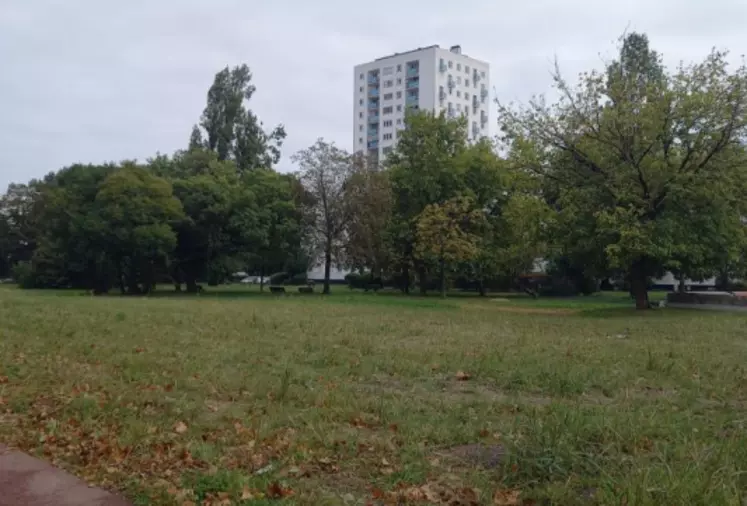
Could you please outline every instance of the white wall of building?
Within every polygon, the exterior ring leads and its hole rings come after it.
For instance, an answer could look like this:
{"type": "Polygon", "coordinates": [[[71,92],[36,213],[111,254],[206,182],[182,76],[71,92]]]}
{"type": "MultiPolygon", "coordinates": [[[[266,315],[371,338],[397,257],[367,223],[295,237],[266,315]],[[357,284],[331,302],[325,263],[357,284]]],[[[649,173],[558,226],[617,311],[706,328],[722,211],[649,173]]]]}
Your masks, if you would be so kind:
{"type": "Polygon", "coordinates": [[[489,79],[489,64],[472,58],[462,53],[460,48],[445,49],[437,46],[430,46],[411,51],[399,53],[355,66],[353,78],[354,83],[353,140],[354,151],[367,153],[376,152],[381,161],[396,143],[398,130],[404,128],[404,119],[407,108],[408,83],[413,80],[408,73],[408,64],[418,62],[417,108],[435,113],[452,111],[453,117],[462,114],[467,116],[469,137],[473,140],[489,135],[490,86],[489,79]],[[378,75],[377,85],[370,84],[369,80],[373,74],[378,75]],[[375,141],[375,149],[369,149],[369,142],[375,141]],[[378,121],[373,120],[373,114],[378,114],[378,121]]]}

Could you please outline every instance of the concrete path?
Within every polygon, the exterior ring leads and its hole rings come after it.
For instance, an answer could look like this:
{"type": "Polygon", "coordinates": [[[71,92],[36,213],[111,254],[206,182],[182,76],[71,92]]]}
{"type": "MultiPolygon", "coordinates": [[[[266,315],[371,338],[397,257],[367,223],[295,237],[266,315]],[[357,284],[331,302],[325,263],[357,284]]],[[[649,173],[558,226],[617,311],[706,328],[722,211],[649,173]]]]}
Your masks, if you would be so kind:
{"type": "Polygon", "coordinates": [[[129,502],[101,489],[90,487],[79,479],[38,459],[0,445],[0,506],[131,506],[129,502]]]}

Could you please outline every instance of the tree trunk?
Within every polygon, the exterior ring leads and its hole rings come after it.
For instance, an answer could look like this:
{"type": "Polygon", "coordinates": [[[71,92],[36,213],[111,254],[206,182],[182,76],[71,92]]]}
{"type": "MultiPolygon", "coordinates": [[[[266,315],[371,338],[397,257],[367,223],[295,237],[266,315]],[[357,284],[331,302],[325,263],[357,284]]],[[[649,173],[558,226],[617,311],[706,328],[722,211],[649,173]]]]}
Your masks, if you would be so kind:
{"type": "Polygon", "coordinates": [[[186,291],[189,293],[197,293],[198,289],[197,280],[189,274],[188,273],[185,277],[186,287],[186,291]]]}
{"type": "Polygon", "coordinates": [[[478,281],[478,288],[479,294],[482,298],[486,296],[486,292],[484,279],[480,278],[478,281]]]}
{"type": "Polygon", "coordinates": [[[717,287],[719,290],[728,291],[732,289],[731,284],[729,276],[729,273],[727,269],[723,269],[718,272],[717,278],[717,287]]]}
{"type": "Polygon", "coordinates": [[[260,266],[260,292],[263,293],[264,289],[264,277],[265,269],[264,262],[262,259],[260,266]]]}
{"type": "Polygon", "coordinates": [[[123,272],[122,263],[120,259],[117,263],[117,279],[121,295],[125,295],[126,293],[126,287],[124,281],[124,276],[123,272]]]}
{"type": "Polygon", "coordinates": [[[439,267],[440,269],[439,275],[440,277],[440,293],[442,298],[446,298],[447,293],[446,286],[445,263],[443,258],[441,258],[439,267]]]}
{"type": "Polygon", "coordinates": [[[686,291],[686,285],[685,283],[686,277],[684,272],[680,272],[678,278],[678,292],[681,293],[685,293],[686,291]]]}
{"type": "Polygon", "coordinates": [[[427,277],[426,270],[424,265],[420,264],[418,267],[418,279],[420,295],[425,296],[427,295],[427,277]]]}
{"type": "Polygon", "coordinates": [[[401,279],[401,290],[405,295],[409,295],[410,291],[409,264],[404,264],[402,268],[401,279]]]}
{"type": "Polygon", "coordinates": [[[649,309],[647,278],[647,274],[644,265],[644,259],[638,259],[632,263],[630,273],[630,280],[631,294],[635,300],[636,309],[641,310],[649,309]]]}
{"type": "Polygon", "coordinates": [[[330,292],[330,286],[331,264],[332,258],[331,251],[332,245],[330,240],[328,240],[325,249],[325,256],[324,277],[323,294],[328,295],[330,292]]]}

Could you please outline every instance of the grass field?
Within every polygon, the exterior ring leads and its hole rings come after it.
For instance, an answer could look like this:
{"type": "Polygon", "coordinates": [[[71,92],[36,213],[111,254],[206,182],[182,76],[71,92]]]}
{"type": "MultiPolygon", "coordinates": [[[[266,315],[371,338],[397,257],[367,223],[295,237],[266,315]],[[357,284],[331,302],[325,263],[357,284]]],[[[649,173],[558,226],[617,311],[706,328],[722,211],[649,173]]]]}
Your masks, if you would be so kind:
{"type": "Polygon", "coordinates": [[[76,292],[29,292],[0,287],[0,440],[42,457],[95,484],[121,491],[136,504],[452,504],[652,504],[740,504],[747,488],[747,317],[739,314],[661,310],[635,314],[625,297],[604,296],[570,300],[456,297],[447,299],[351,294],[341,286],[333,297],[274,297],[227,289],[198,296],[131,298],[82,296],[76,292]]]}

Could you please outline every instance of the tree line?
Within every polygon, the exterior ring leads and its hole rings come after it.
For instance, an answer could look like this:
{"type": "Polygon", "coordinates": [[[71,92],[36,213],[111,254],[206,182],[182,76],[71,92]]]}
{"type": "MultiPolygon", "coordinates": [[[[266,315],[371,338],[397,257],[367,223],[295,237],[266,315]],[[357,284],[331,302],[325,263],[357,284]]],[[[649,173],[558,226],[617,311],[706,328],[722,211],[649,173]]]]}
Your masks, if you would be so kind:
{"type": "Polygon", "coordinates": [[[286,175],[274,171],[286,133],[281,125],[268,131],[247,106],[255,91],[247,65],[217,73],[199,124],[193,128],[188,148],[170,156],[158,155],[144,162],[71,166],[26,184],[12,184],[0,201],[0,276],[10,275],[27,287],[75,286],[102,292],[146,293],[165,280],[192,292],[202,283],[221,283],[240,270],[263,276],[275,273],[302,278],[312,264],[325,265],[324,293],[329,293],[332,267],[350,268],[359,284],[389,284],[402,290],[441,291],[456,286],[478,290],[521,287],[520,279],[542,258],[552,279],[574,292],[593,292],[604,280],[617,279],[633,294],[638,308],[646,308],[649,281],[667,271],[695,280],[717,275],[723,284],[745,275],[747,162],[744,139],[747,125],[747,72],[744,65],[731,69],[725,52],[712,51],[702,62],[666,69],[644,34],[630,33],[620,39],[619,54],[600,71],[590,70],[573,83],[564,79],[556,65],[554,76],[557,99],[536,98],[523,105],[497,103],[501,136],[468,143],[466,119],[409,111],[394,149],[380,165],[362,154],[352,154],[322,139],[292,157],[299,171],[286,175]]]}

